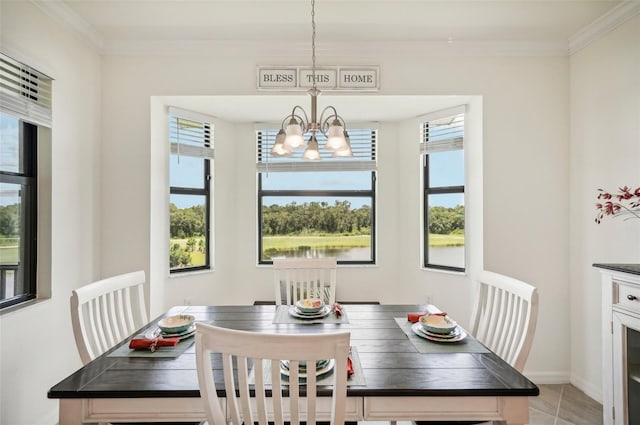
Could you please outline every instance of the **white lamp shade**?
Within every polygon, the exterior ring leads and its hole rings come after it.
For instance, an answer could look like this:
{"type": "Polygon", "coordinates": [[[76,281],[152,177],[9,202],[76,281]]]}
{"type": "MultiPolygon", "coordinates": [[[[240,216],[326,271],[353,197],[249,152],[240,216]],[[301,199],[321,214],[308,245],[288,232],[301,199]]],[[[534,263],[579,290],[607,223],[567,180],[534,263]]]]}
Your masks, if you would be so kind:
{"type": "Polygon", "coordinates": [[[282,141],[280,142],[276,142],[273,147],[271,151],[271,155],[276,156],[290,156],[292,152],[286,148],[283,142],[282,141]]]}
{"type": "Polygon", "coordinates": [[[350,139],[347,132],[345,131],[344,130],[345,146],[342,148],[338,149],[333,152],[332,156],[335,157],[353,157],[353,153],[351,149],[350,143],[350,139]]]}
{"type": "Polygon", "coordinates": [[[332,123],[328,130],[327,135],[327,141],[325,145],[325,149],[334,151],[346,148],[346,141],[344,135],[344,130],[337,119],[332,122],[332,123]]]}
{"type": "Polygon", "coordinates": [[[308,143],[307,142],[307,147],[302,157],[303,159],[310,160],[319,160],[321,159],[320,154],[318,150],[318,143],[315,137],[311,135],[311,137],[308,143]]]}
{"type": "Polygon", "coordinates": [[[303,133],[300,125],[296,121],[292,119],[290,123],[286,126],[286,137],[284,141],[285,146],[293,150],[298,148],[304,145],[303,133]]]}
{"type": "Polygon", "coordinates": [[[285,147],[284,143],[286,136],[285,131],[281,128],[276,137],[275,142],[273,146],[271,151],[271,155],[276,156],[291,156],[291,150],[289,150],[285,147]]]}

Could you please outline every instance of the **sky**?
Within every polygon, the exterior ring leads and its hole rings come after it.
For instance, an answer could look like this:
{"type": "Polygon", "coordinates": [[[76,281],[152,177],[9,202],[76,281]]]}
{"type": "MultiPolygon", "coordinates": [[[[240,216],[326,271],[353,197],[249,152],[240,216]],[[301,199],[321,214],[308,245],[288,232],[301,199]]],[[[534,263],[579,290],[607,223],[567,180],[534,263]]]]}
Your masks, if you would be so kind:
{"type": "MultiPolygon", "coordinates": [[[[18,148],[18,120],[5,114],[0,114],[0,170],[4,171],[15,172],[19,171],[17,166],[19,157],[18,148]]],[[[0,206],[12,205],[19,202],[19,197],[17,189],[18,186],[14,184],[0,183],[0,206]]]]}

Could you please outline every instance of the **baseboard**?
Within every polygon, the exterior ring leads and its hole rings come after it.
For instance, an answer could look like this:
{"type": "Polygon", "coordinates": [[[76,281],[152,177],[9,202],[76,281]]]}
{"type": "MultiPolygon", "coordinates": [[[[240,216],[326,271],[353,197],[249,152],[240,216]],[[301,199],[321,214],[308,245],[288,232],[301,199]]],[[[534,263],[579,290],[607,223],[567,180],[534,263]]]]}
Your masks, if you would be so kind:
{"type": "Polygon", "coordinates": [[[528,379],[537,384],[571,384],[599,403],[602,403],[602,388],[583,379],[564,372],[538,372],[525,370],[523,373],[528,379]]]}
{"type": "Polygon", "coordinates": [[[563,384],[570,383],[571,381],[569,373],[563,372],[541,372],[531,371],[525,370],[523,373],[528,379],[537,384],[563,384]]]}
{"type": "Polygon", "coordinates": [[[581,378],[572,375],[571,380],[571,384],[578,388],[587,395],[598,402],[602,404],[602,388],[584,380],[581,378]]]}

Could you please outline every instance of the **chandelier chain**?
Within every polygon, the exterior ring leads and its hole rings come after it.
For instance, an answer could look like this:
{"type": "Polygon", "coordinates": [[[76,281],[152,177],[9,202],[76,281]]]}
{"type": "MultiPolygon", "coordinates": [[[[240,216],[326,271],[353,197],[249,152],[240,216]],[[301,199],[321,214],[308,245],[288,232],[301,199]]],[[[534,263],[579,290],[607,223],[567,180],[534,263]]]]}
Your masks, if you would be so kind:
{"type": "Polygon", "coordinates": [[[312,30],[312,41],[311,45],[312,49],[312,78],[313,88],[316,88],[316,65],[315,44],[316,34],[315,11],[315,0],[311,0],[311,4],[312,8],[311,12],[312,30]]]}
{"type": "MultiPolygon", "coordinates": [[[[317,88],[316,71],[316,33],[315,10],[315,0],[311,0],[311,13],[312,35],[311,41],[312,59],[312,68],[311,72],[312,86],[308,93],[311,97],[311,112],[309,116],[301,106],[295,104],[291,113],[283,120],[282,125],[276,136],[271,152],[274,156],[290,156],[295,148],[306,147],[303,158],[310,160],[317,160],[321,159],[318,149],[317,133],[321,133],[327,137],[324,148],[333,152],[332,157],[352,157],[353,153],[350,146],[349,137],[346,130],[346,125],[333,106],[328,106],[323,109],[318,120],[317,115],[317,98],[320,92],[317,88]],[[304,141],[305,133],[311,133],[307,145],[304,141]]],[[[323,83],[330,82],[323,79],[323,83]]]]}

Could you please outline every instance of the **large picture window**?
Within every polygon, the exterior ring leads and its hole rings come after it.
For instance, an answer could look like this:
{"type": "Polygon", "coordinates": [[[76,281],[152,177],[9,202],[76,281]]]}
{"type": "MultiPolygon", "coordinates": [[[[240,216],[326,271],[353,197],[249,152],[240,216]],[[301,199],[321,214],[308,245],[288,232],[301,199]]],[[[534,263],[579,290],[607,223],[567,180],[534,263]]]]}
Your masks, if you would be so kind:
{"type": "Polygon", "coordinates": [[[52,79],[29,66],[0,53],[0,309],[14,307],[37,298],[39,289],[37,260],[38,242],[38,131],[40,127],[51,127],[51,117],[52,79]]]}
{"type": "MultiPolygon", "coordinates": [[[[354,158],[333,158],[321,148],[322,159],[318,161],[306,161],[294,156],[288,157],[271,157],[269,153],[275,140],[276,130],[257,130],[258,158],[258,263],[269,264],[276,257],[337,257],[339,264],[375,264],[375,188],[376,184],[375,157],[376,131],[371,129],[350,130],[349,134],[354,158]]],[[[317,135],[319,146],[324,145],[324,136],[317,135]]]]}
{"type": "Polygon", "coordinates": [[[194,113],[171,108],[169,120],[169,135],[171,147],[170,160],[170,191],[169,206],[170,230],[169,253],[170,273],[190,271],[210,268],[210,208],[213,149],[213,125],[204,117],[194,113]]]}
{"type": "Polygon", "coordinates": [[[5,307],[36,298],[37,292],[36,280],[37,188],[37,150],[37,126],[0,112],[0,306],[5,307]]]}
{"type": "Polygon", "coordinates": [[[421,148],[423,155],[423,203],[423,263],[423,267],[461,271],[465,271],[465,209],[464,204],[465,174],[463,141],[464,135],[464,114],[458,114],[453,116],[431,120],[423,123],[421,148]]]}

